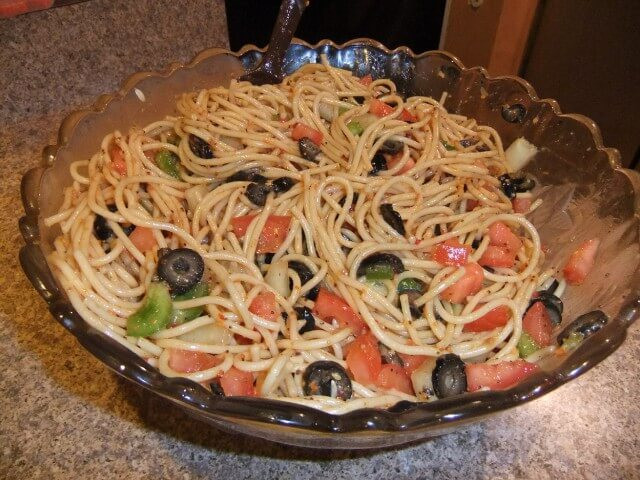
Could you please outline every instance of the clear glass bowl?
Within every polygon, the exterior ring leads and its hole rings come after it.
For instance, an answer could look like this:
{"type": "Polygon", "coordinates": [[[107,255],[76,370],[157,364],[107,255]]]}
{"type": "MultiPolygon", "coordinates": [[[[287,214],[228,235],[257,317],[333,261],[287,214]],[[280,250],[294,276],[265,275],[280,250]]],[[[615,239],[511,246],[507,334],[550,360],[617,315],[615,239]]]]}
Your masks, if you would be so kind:
{"type": "Polygon", "coordinates": [[[61,202],[63,188],[71,183],[68,165],[77,158],[87,158],[98,149],[103,136],[117,128],[126,132],[130,126],[141,126],[174,112],[174,102],[181,92],[225,84],[258,63],[264,52],[250,45],[235,53],[221,49],[207,49],[187,65],[173,64],[165,71],[135,73],[117,93],[101,96],[91,108],[71,113],[61,125],[57,144],[44,149],[42,166],[30,170],[22,180],[22,197],[26,215],[20,219],[20,228],[26,243],[19,255],[25,273],[48,304],[52,314],[88,350],[114,371],[216,427],[298,446],[353,449],[395,445],[445,433],[490,414],[533,400],[587,371],[613,352],[623,341],[640,308],[639,236],[640,174],[620,167],[618,151],[603,147],[600,132],[592,120],[580,115],[562,115],[555,100],[539,100],[530,84],[516,77],[490,78],[482,68],[466,68],[454,57],[440,50],[417,55],[405,48],[390,51],[375,41],[360,38],[338,47],[327,40],[313,46],[295,40],[288,50],[285,69],[289,74],[307,62],[317,62],[324,52],[332,65],[353,70],[358,76],[390,77],[403,93],[428,95],[438,99],[445,90],[449,94],[445,104],[449,111],[467,115],[498,130],[506,146],[522,135],[541,150],[527,168],[544,186],[541,195],[545,202],[531,217],[552,253],[547,262],[558,266],[579,241],[597,236],[602,239],[597,264],[586,285],[571,288],[565,302],[565,322],[596,308],[604,310],[612,321],[565,359],[546,361],[542,372],[507,391],[473,393],[429,403],[413,404],[406,401],[386,410],[362,409],[338,417],[296,405],[264,399],[214,397],[198,384],[179,378],[166,378],[140,358],[90,327],[75,311],[51,273],[45,258],[58,231],[44,227],[42,219],[56,211],[61,202]]]}

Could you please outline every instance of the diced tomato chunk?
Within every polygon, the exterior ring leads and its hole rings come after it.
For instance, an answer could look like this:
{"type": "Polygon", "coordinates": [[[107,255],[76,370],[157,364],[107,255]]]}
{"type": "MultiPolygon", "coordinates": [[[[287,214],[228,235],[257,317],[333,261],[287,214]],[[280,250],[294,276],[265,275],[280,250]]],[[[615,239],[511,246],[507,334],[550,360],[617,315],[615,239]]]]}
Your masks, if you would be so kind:
{"type": "Polygon", "coordinates": [[[516,196],[512,201],[512,205],[515,213],[520,213],[524,214],[528,212],[531,206],[532,202],[532,197],[520,197],[516,196]]]}
{"type": "Polygon", "coordinates": [[[368,74],[360,78],[359,82],[363,85],[368,86],[372,83],[373,79],[371,74],[368,74]]]}
{"type": "Polygon", "coordinates": [[[380,387],[389,390],[393,389],[410,395],[414,394],[411,380],[405,369],[398,365],[392,364],[387,364],[382,366],[377,378],[376,384],[380,387]]]}
{"type": "Polygon", "coordinates": [[[553,327],[546,308],[541,301],[537,301],[528,309],[522,320],[522,328],[524,332],[528,333],[537,345],[541,347],[550,346],[553,327]]]}
{"type": "Polygon", "coordinates": [[[292,138],[295,140],[299,140],[305,137],[309,138],[312,141],[317,145],[321,144],[323,140],[323,134],[319,131],[313,128],[302,123],[297,123],[294,127],[292,131],[292,138]]]}
{"type": "Polygon", "coordinates": [[[224,373],[219,379],[220,384],[226,396],[255,396],[256,392],[253,384],[254,382],[253,374],[251,372],[247,372],[240,370],[235,367],[232,367],[224,373]]]}
{"type": "Polygon", "coordinates": [[[595,257],[599,246],[600,240],[597,238],[584,242],[577,250],[573,252],[563,270],[564,277],[568,284],[573,285],[578,285],[582,284],[593,267],[595,262],[595,257]]]}
{"type": "MultiPolygon", "coordinates": [[[[286,238],[288,233],[291,220],[291,216],[284,216],[270,215],[267,220],[263,229],[259,237],[256,253],[275,253],[286,238]]],[[[247,215],[238,217],[231,219],[232,228],[237,237],[242,238],[245,234],[251,222],[257,215],[247,215]]]]}
{"type": "Polygon", "coordinates": [[[522,246],[522,242],[512,231],[507,225],[499,221],[491,224],[488,230],[491,245],[503,247],[512,253],[517,253],[522,246]]]}
{"type": "Polygon", "coordinates": [[[406,108],[404,109],[403,109],[399,117],[400,120],[410,123],[415,123],[418,119],[415,115],[411,114],[406,108]]]}
{"type": "Polygon", "coordinates": [[[379,117],[384,117],[394,112],[394,108],[387,104],[381,101],[376,99],[372,99],[370,103],[369,112],[379,117]]]}
{"type": "Polygon", "coordinates": [[[278,317],[280,312],[276,300],[275,294],[269,291],[263,291],[256,296],[252,301],[249,307],[249,311],[260,317],[274,322],[278,317]]]}
{"type": "Polygon", "coordinates": [[[111,160],[111,167],[119,174],[123,176],[127,174],[127,168],[123,150],[116,144],[112,143],[109,148],[109,152],[111,160]]]}
{"type": "Polygon", "coordinates": [[[367,330],[367,326],[359,314],[355,312],[347,302],[341,297],[321,287],[312,312],[325,321],[329,322],[335,318],[341,328],[351,327],[354,335],[360,335],[367,330]]]}
{"type": "Polygon", "coordinates": [[[466,207],[466,211],[469,212],[473,210],[479,205],[479,201],[474,199],[467,199],[466,207]]]}
{"type": "Polygon", "coordinates": [[[466,365],[467,387],[468,391],[472,392],[484,387],[494,390],[503,390],[512,387],[527,377],[539,370],[538,365],[521,360],[491,364],[482,363],[466,365]]]}
{"type": "Polygon", "coordinates": [[[404,364],[404,369],[409,376],[427,360],[430,357],[419,355],[413,355],[398,353],[404,364]]]}
{"type": "Polygon", "coordinates": [[[444,242],[436,245],[432,252],[432,258],[437,262],[443,265],[454,266],[461,266],[466,264],[468,260],[468,256],[471,251],[471,247],[462,244],[456,239],[449,239],[444,242]]]}
{"type": "MultiPolygon", "coordinates": [[[[491,310],[484,315],[474,321],[464,325],[463,331],[468,332],[479,332],[491,330],[506,325],[511,315],[511,310],[506,306],[502,305],[491,310]]],[[[476,310],[481,307],[480,305],[476,310]]]]}
{"type": "Polygon", "coordinates": [[[377,340],[372,334],[368,333],[359,336],[349,345],[346,357],[346,363],[354,378],[358,382],[364,385],[370,385],[375,384],[382,367],[382,362],[377,340]]]}
{"type": "Polygon", "coordinates": [[[157,244],[155,237],[153,233],[152,229],[145,227],[137,226],[129,236],[129,240],[133,243],[135,247],[143,253],[152,250],[157,244]]]}
{"type": "Polygon", "coordinates": [[[218,356],[203,352],[178,349],[169,349],[169,357],[168,364],[171,369],[181,373],[191,373],[209,369],[219,365],[223,359],[218,356]]]}
{"type": "Polygon", "coordinates": [[[510,268],[515,264],[516,256],[516,252],[510,252],[507,248],[493,245],[488,245],[487,248],[481,257],[478,262],[481,266],[498,267],[510,268]]]}
{"type": "MultiPolygon", "coordinates": [[[[387,161],[387,167],[389,170],[392,169],[399,163],[403,156],[402,151],[392,156],[387,154],[386,153],[385,157],[387,161]]],[[[410,157],[405,164],[395,175],[400,175],[405,173],[415,166],[415,162],[413,158],[410,157]]]]}
{"type": "Polygon", "coordinates": [[[476,293],[482,288],[482,284],[484,277],[484,270],[476,263],[470,263],[465,266],[465,273],[462,278],[442,292],[441,297],[443,299],[455,303],[462,303],[467,297],[476,293]]]}

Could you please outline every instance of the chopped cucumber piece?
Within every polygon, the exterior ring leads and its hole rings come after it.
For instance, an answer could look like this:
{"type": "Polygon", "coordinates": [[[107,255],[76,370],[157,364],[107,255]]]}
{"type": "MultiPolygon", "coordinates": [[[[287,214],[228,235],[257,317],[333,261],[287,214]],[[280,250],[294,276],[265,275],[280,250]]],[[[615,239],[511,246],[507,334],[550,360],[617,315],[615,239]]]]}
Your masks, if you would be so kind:
{"type": "Polygon", "coordinates": [[[384,280],[393,278],[394,273],[391,265],[378,263],[371,265],[366,269],[365,274],[367,280],[384,280]]]}
{"type": "Polygon", "coordinates": [[[352,120],[347,124],[347,128],[349,129],[352,134],[358,136],[362,134],[364,130],[363,126],[358,121],[354,120],[352,120]]]}
{"type": "MultiPolygon", "coordinates": [[[[173,309],[170,324],[181,324],[201,316],[204,310],[204,306],[198,306],[185,309],[173,309]]],[[[189,300],[206,296],[209,294],[209,285],[205,282],[200,282],[186,292],[175,296],[173,300],[176,301],[182,301],[189,300]]]]}
{"type": "Polygon", "coordinates": [[[520,338],[517,346],[519,353],[520,357],[524,358],[530,355],[540,349],[540,348],[537,344],[527,332],[523,332],[520,338]]]}
{"type": "Polygon", "coordinates": [[[147,337],[165,328],[169,324],[172,310],[172,303],[168,287],[163,283],[151,283],[147,289],[147,293],[142,306],[127,319],[127,335],[135,337],[147,337]]]}

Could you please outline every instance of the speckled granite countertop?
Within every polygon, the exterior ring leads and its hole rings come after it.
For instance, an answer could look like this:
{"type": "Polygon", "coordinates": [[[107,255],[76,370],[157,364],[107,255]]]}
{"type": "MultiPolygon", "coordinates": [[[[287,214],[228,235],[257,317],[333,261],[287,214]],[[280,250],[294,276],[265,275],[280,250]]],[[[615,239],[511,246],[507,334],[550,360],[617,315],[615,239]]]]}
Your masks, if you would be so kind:
{"type": "Polygon", "coordinates": [[[20,270],[17,255],[21,241],[16,224],[21,212],[19,186],[21,175],[38,162],[42,146],[53,142],[60,121],[67,112],[90,103],[101,93],[113,91],[128,74],[141,69],[157,69],[175,60],[186,60],[205,47],[227,44],[223,1],[213,0],[170,1],[96,0],[0,22],[0,292],[0,479],[82,478],[185,478],[294,478],[459,479],[554,478],[640,479],[640,372],[636,367],[640,354],[640,330],[636,324],[623,347],[594,370],[539,400],[444,437],[401,448],[364,452],[334,452],[297,449],[221,433],[184,415],[174,407],[116,376],[84,350],[55,322],[20,270]]]}

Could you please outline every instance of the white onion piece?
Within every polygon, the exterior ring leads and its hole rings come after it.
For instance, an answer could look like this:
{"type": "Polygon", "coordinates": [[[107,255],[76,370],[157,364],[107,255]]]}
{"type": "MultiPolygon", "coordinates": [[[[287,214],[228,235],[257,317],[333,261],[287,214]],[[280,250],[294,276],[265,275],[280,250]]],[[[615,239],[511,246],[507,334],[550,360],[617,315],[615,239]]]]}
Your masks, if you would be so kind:
{"type": "Polygon", "coordinates": [[[202,200],[205,195],[209,192],[209,186],[206,184],[201,184],[190,188],[185,191],[185,195],[190,211],[194,211],[197,206],[202,200]]]}
{"type": "Polygon", "coordinates": [[[272,264],[271,264],[265,278],[266,283],[269,285],[282,296],[286,298],[290,295],[288,272],[288,262],[286,261],[280,260],[272,264]]]}
{"type": "Polygon", "coordinates": [[[187,342],[211,345],[229,345],[233,343],[233,336],[231,332],[223,327],[211,324],[204,325],[183,334],[176,338],[180,340],[187,342]]]}
{"type": "Polygon", "coordinates": [[[236,137],[226,136],[222,135],[224,136],[220,136],[220,141],[233,148],[239,150],[239,149],[243,149],[244,147],[243,143],[236,137]]]}
{"type": "Polygon", "coordinates": [[[509,146],[505,152],[506,160],[511,172],[515,172],[520,170],[526,166],[537,153],[538,151],[537,147],[522,137],[519,137],[509,146]]]}
{"type": "Polygon", "coordinates": [[[323,119],[329,122],[332,122],[335,116],[334,111],[335,113],[335,110],[333,106],[322,102],[320,102],[318,108],[319,116],[323,119]]]}
{"type": "Polygon", "coordinates": [[[436,357],[430,357],[425,360],[411,375],[412,384],[417,397],[421,400],[427,400],[435,398],[435,395],[432,382],[432,375],[436,362],[436,357]]]}

